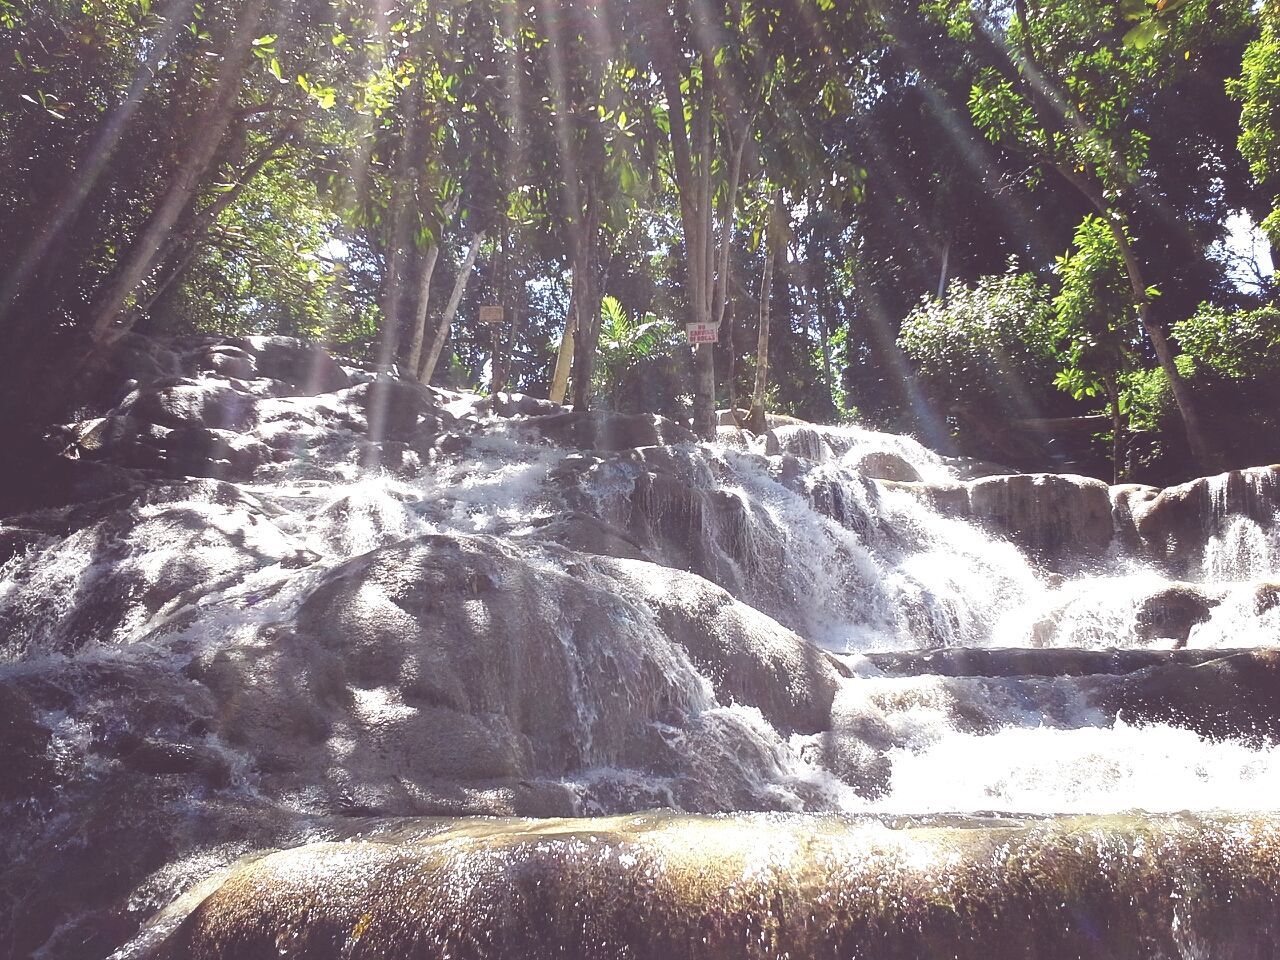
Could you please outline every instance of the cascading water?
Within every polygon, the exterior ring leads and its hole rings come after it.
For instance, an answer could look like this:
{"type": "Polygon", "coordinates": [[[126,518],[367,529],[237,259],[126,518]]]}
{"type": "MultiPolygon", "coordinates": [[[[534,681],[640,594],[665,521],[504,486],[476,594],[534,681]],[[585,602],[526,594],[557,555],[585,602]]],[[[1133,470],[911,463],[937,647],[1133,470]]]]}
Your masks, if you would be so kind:
{"type": "MultiPolygon", "coordinates": [[[[904,917],[918,906],[917,878],[946,874],[959,904],[977,875],[1036,842],[1104,854],[1111,826],[1137,864],[1136,843],[1166,844],[1185,865],[1204,836],[1265,839],[1280,790],[1280,714],[1270,649],[1280,646],[1276,473],[1259,468],[1156,492],[1059,477],[962,477],[963,469],[908,439],[855,428],[780,427],[757,439],[732,429],[708,446],[656,417],[582,417],[528,398],[440,394],[349,367],[315,396],[269,378],[239,382],[207,372],[211,353],[257,349],[251,343],[186,346],[187,382],[141,388],[105,417],[94,460],[111,489],[10,516],[0,527],[0,722],[20,778],[0,799],[16,823],[3,851],[14,866],[1,890],[15,908],[64,875],[116,863],[122,889],[62,888],[6,933],[13,943],[48,956],[110,953],[178,892],[255,849],[357,838],[326,887],[337,905],[353,897],[368,841],[381,837],[428,872],[441,900],[473,926],[501,919],[465,899],[497,861],[551,855],[559,882],[597,849],[566,827],[404,819],[432,815],[614,816],[663,806],[693,814],[775,810],[782,819],[730,820],[722,829],[767,832],[770,854],[755,866],[802,900],[826,896],[797,865],[807,856],[854,857],[891,888],[904,917]],[[244,421],[235,443],[210,427],[212,397],[244,421]],[[952,852],[925,827],[946,822],[963,829],[952,852]],[[894,823],[919,831],[919,847],[906,846],[894,823]],[[1210,818],[1192,823],[1154,816],[1182,811],[1210,818]]],[[[694,819],[626,822],[600,821],[618,857],[651,865],[642,886],[691,869],[672,851],[702,830],[694,819]]],[[[191,892],[121,953],[148,956],[202,897],[191,892]]],[[[1173,910],[1151,955],[1197,956],[1190,916],[1173,910]]],[[[288,888],[289,860],[233,876],[226,895],[288,888]]],[[[794,930],[774,943],[823,954],[794,930]]],[[[293,951],[284,927],[271,933],[283,956],[293,951]]],[[[296,955],[327,954],[298,934],[296,955]]]]}

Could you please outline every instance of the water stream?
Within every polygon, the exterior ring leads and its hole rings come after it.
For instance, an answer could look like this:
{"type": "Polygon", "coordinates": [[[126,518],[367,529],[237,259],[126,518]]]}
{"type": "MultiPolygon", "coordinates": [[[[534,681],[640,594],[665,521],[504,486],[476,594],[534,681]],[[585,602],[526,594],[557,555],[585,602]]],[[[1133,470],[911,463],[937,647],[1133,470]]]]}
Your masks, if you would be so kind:
{"type": "MultiPolygon", "coordinates": [[[[84,941],[85,916],[117,915],[90,890],[79,904],[46,906],[31,948],[64,956],[67,943],[111,944],[212,871],[255,849],[356,836],[425,815],[617,816],[662,807],[693,815],[763,811],[812,817],[814,837],[832,815],[891,825],[942,816],[966,823],[1119,816],[1126,837],[1173,813],[1269,824],[1280,790],[1272,676],[1216,656],[1280,647],[1280,536],[1272,471],[1217,476],[1162,495],[1077,479],[975,479],[910,439],[856,428],[780,428],[758,439],[725,429],[719,444],[567,443],[561,413],[501,414],[478,396],[413,394],[403,437],[370,444],[357,370],[354,387],[316,396],[272,396],[238,384],[255,409],[251,437],[276,453],[239,478],[145,476],[114,500],[32,512],[3,522],[26,538],[0,567],[0,680],[16,730],[30,730],[26,791],[0,797],[21,819],[7,850],[17,883],[40,883],[42,851],[65,851],[75,820],[131,809],[169,838],[125,871],[130,903],[109,933],[84,941]]],[[[87,839],[85,857],[57,868],[100,870],[128,838],[87,839]]],[[[802,843],[803,821],[779,819],[772,841],[802,843]]],[[[158,942],[155,928],[121,955],[141,955],[158,942]]],[[[616,429],[646,437],[662,425],[628,422],[616,429]]]]}

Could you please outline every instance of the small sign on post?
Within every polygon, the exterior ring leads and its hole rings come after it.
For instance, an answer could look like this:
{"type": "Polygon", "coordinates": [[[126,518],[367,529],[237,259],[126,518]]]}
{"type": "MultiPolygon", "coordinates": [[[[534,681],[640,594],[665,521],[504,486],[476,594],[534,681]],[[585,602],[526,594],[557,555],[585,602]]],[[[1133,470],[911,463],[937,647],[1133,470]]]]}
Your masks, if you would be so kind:
{"type": "Polygon", "coordinates": [[[686,323],[685,326],[688,342],[692,344],[709,343],[718,343],[719,331],[719,323],[697,322],[699,323],[686,323]]]}
{"type": "Polygon", "coordinates": [[[504,308],[500,305],[482,305],[479,309],[479,322],[483,324],[495,324],[502,323],[505,315],[504,308]]]}

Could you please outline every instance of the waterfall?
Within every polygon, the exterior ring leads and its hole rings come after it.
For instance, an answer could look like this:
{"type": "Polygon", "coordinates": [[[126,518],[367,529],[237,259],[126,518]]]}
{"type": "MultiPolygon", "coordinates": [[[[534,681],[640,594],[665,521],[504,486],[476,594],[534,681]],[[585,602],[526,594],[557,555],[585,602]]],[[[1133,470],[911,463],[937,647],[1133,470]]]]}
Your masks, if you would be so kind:
{"type": "MultiPolygon", "coordinates": [[[[1007,829],[1052,846],[1078,817],[1099,870],[1115,843],[1182,843],[1202,828],[1218,839],[1271,836],[1279,791],[1280,485],[1269,467],[1226,474],[1159,491],[1060,475],[999,475],[940,457],[912,439],[853,427],[781,426],[758,438],[732,429],[708,445],[660,418],[570,414],[529,397],[453,395],[345,366],[324,392],[309,396],[276,380],[236,381],[201,367],[207,344],[181,354],[187,378],[143,387],[101,418],[102,443],[79,470],[99,491],[30,507],[0,520],[0,721],[18,785],[0,791],[12,828],[3,848],[15,883],[48,893],[34,921],[0,933],[54,956],[77,936],[123,956],[150,956],[164,922],[131,940],[141,922],[221,869],[244,890],[236,859],[255,850],[347,841],[317,855],[334,874],[334,905],[353,897],[362,871],[387,865],[366,842],[400,830],[395,856],[443,865],[440,883],[458,884],[491,855],[512,864],[554,849],[560,885],[586,860],[524,821],[456,821],[457,816],[620,817],[651,809],[730,816],[723,832],[765,830],[773,846],[757,868],[787,877],[796,843],[858,848],[896,884],[914,858],[954,843],[960,861],[1007,829]],[[117,861],[118,885],[55,896],[60,876],[117,861]],[[240,433],[209,425],[216,403],[234,412],[240,433]],[[929,823],[964,828],[935,849],[929,823]],[[448,829],[473,839],[433,847],[448,829]]],[[[602,825],[619,855],[678,870],[660,848],[667,829],[694,843],[703,820],[602,825]]],[[[1179,912],[1160,915],[1165,937],[1205,925],[1179,912]]],[[[269,861],[274,890],[299,862],[269,861]]],[[[777,941],[807,951],[806,935],[791,930],[777,941]]],[[[1263,845],[1238,868],[1262,870],[1263,845]]]]}

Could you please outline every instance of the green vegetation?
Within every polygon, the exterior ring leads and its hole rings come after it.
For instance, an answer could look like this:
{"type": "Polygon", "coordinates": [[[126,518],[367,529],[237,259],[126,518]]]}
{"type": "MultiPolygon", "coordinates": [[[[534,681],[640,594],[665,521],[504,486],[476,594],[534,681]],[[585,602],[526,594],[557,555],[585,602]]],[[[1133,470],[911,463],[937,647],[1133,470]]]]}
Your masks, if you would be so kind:
{"type": "Polygon", "coordinates": [[[971,288],[957,279],[951,283],[944,299],[928,297],[903,320],[900,343],[915,364],[934,403],[943,404],[954,397],[964,410],[975,410],[988,419],[1006,416],[1011,409],[1027,415],[1045,401],[1056,371],[1054,316],[1047,289],[1030,274],[1018,272],[1016,261],[1011,261],[1007,272],[980,278],[971,288]]]}
{"type": "Polygon", "coordinates": [[[0,0],[0,332],[15,363],[0,385],[0,416],[29,433],[92,405],[95,373],[132,334],[282,333],[340,344],[339,352],[431,380],[688,418],[710,437],[716,406],[750,406],[822,420],[858,415],[966,452],[1033,468],[1049,462],[1044,429],[1089,414],[1110,420],[1067,457],[1084,471],[1173,475],[1280,454],[1280,438],[1237,427],[1276,366],[1275,285],[1263,272],[1243,287],[1220,248],[1233,215],[1262,225],[1280,247],[1280,7],[1275,0],[887,0],[720,0],[708,3],[646,0],[393,0],[387,7],[344,0],[0,0]],[[688,350],[681,333],[686,322],[718,326],[719,342],[688,350]],[[477,322],[481,305],[505,308],[496,330],[477,322]]]}

